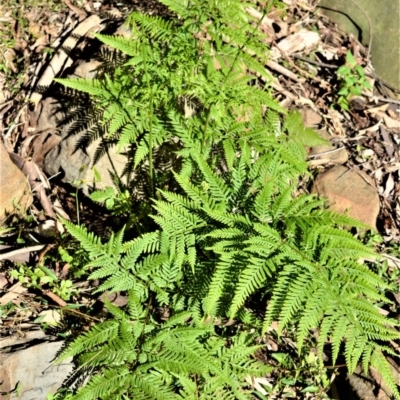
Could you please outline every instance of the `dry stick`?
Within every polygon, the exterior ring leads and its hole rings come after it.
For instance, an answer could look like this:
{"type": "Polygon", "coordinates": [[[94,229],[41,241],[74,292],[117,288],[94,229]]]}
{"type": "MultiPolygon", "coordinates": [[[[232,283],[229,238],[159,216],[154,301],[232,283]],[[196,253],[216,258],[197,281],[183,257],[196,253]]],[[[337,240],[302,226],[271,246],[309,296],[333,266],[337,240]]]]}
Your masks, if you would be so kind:
{"type": "Polygon", "coordinates": [[[358,137],[350,138],[332,138],[333,141],[356,141],[360,140],[364,138],[366,138],[366,136],[356,136],[358,137]]]}
{"type": "Polygon", "coordinates": [[[382,85],[386,87],[392,91],[396,93],[400,93],[400,90],[397,88],[393,86],[388,83],[383,79],[379,77],[374,73],[368,76],[370,76],[376,80],[380,80],[379,81],[382,85]]]}
{"type": "MultiPolygon", "coordinates": [[[[273,82],[273,81],[269,83],[271,87],[275,89],[277,92],[281,93],[293,101],[297,101],[298,99],[299,98],[292,93],[282,87],[279,83],[280,82],[273,82]]],[[[264,82],[266,82],[264,78],[261,76],[258,77],[264,82]]]]}
{"type": "Polygon", "coordinates": [[[48,297],[51,299],[61,307],[66,307],[67,305],[67,303],[57,295],[51,291],[49,290],[44,290],[43,293],[48,297]]]}
{"type": "MultiPolygon", "coordinates": [[[[312,76],[312,74],[308,73],[309,72],[303,70],[295,64],[293,60],[288,56],[286,52],[281,49],[278,44],[274,41],[274,43],[276,47],[287,60],[293,68],[300,72],[300,73],[305,75],[309,78],[317,82],[322,83],[329,84],[322,79],[316,76],[312,76]]],[[[303,82],[305,81],[304,77],[303,79],[302,77],[303,82]]]]}
{"type": "Polygon", "coordinates": [[[400,101],[398,100],[393,99],[389,98],[385,98],[372,95],[374,94],[369,94],[364,92],[361,94],[372,99],[373,100],[375,100],[383,102],[395,104],[399,104],[400,106],[400,101]]]}
{"type": "Polygon", "coordinates": [[[267,67],[276,71],[287,77],[292,80],[298,83],[304,83],[305,79],[304,78],[300,78],[295,74],[284,67],[278,63],[274,61],[271,60],[266,63],[267,67]]]}
{"type": "Polygon", "coordinates": [[[342,146],[343,147],[341,147],[327,151],[315,154],[309,155],[308,158],[317,158],[322,156],[325,155],[337,152],[346,148],[342,146]]]}
{"type": "MultiPolygon", "coordinates": [[[[274,41],[275,46],[286,59],[290,64],[290,65],[302,74],[306,75],[309,78],[314,79],[314,78],[311,74],[306,71],[303,70],[297,66],[284,50],[281,49],[278,44],[274,41]]],[[[303,79],[303,83],[304,81],[304,77],[303,79]]]]}
{"type": "Polygon", "coordinates": [[[390,254],[381,253],[380,255],[394,262],[399,269],[400,266],[400,259],[396,257],[389,255],[390,254]]]}
{"type": "Polygon", "coordinates": [[[337,69],[337,66],[332,65],[318,61],[310,59],[309,58],[294,54],[292,56],[295,58],[299,59],[308,63],[316,65],[322,67],[330,68],[331,69],[337,69]]]}

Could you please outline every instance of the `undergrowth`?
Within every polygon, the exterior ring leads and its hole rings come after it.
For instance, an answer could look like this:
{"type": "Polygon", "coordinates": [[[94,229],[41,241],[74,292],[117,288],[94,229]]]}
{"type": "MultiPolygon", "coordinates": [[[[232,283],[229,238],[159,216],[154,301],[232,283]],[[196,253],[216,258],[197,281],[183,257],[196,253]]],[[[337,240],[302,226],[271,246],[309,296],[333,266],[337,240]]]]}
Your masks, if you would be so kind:
{"type": "MultiPolygon", "coordinates": [[[[109,317],[73,340],[61,355],[60,360],[73,356],[79,366],[78,371],[90,379],[75,392],[60,393],[57,398],[88,399],[242,399],[267,398],[263,390],[271,390],[267,377],[291,358],[275,355],[282,362],[276,367],[264,360],[270,358],[265,342],[266,334],[275,334],[278,340],[294,331],[296,354],[313,359],[315,373],[324,376],[324,355],[329,352],[331,364],[343,355],[350,374],[361,363],[365,371],[371,366],[377,369],[396,398],[400,397],[385,354],[394,354],[387,341],[399,339],[398,322],[381,314],[377,305],[390,302],[384,295],[389,286],[366,263],[380,263],[372,247],[362,243],[350,233],[348,226],[366,228],[355,220],[325,210],[324,202],[298,190],[298,182],[309,175],[306,160],[306,146],[320,145],[322,141],[313,130],[304,128],[299,114],[282,109],[272,97],[268,84],[271,79],[264,66],[268,53],[258,28],[261,21],[253,20],[245,10],[249,5],[239,0],[160,0],[177,15],[171,20],[134,12],[127,21],[132,37],[127,38],[96,34],[97,39],[125,55],[113,71],[93,80],[58,79],[67,87],[88,93],[101,115],[107,138],[116,140],[120,149],[130,149],[132,168],[146,177],[145,189],[130,193],[145,205],[139,210],[132,209],[124,187],[119,194],[110,189],[92,194],[93,199],[140,216],[105,242],[82,226],[63,221],[70,234],[77,239],[91,261],[81,268],[93,280],[100,280],[96,292],[124,292],[128,299],[127,307],[120,308],[106,301],[109,317]],[[174,170],[160,170],[155,155],[167,144],[174,170]],[[317,349],[311,358],[309,351],[311,341],[317,349]]],[[[329,381],[324,377],[315,391],[328,389],[329,381]]],[[[276,5],[270,2],[263,14],[276,5]]]]}

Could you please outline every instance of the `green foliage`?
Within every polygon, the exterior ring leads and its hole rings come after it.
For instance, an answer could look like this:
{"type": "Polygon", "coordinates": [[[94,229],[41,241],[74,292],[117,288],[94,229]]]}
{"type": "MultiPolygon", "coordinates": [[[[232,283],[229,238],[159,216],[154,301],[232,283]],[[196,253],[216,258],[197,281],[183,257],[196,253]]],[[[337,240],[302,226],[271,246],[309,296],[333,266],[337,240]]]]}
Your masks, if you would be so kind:
{"type": "MultiPolygon", "coordinates": [[[[390,288],[363,260],[378,260],[371,247],[362,244],[345,227],[364,227],[360,222],[325,210],[323,201],[297,191],[299,180],[307,175],[306,146],[320,145],[322,141],[313,130],[304,128],[299,113],[286,113],[272,98],[257,76],[268,77],[263,66],[264,58],[249,54],[267,54],[256,26],[261,21],[253,21],[240,0],[208,1],[202,0],[184,1],[162,0],[179,17],[166,21],[158,17],[134,13],[127,19],[133,36],[129,39],[98,34],[100,40],[126,54],[124,63],[116,66],[114,72],[96,80],[60,80],[64,85],[90,94],[101,111],[108,136],[118,140],[119,147],[129,146],[134,168],[146,178],[150,192],[143,194],[143,203],[153,204],[140,233],[124,242],[125,228],[111,236],[106,243],[82,226],[63,221],[70,234],[79,241],[89,260],[83,269],[90,279],[101,281],[96,291],[127,292],[128,304],[123,310],[106,301],[110,317],[74,340],[61,356],[61,360],[73,356],[83,370],[94,371],[88,383],[77,391],[72,399],[207,399],[213,396],[223,399],[252,399],[257,393],[251,382],[270,371],[271,367],[257,360],[256,353],[265,350],[261,339],[274,321],[278,323],[277,335],[295,329],[297,353],[305,353],[316,372],[321,371],[326,343],[331,343],[333,364],[343,351],[350,373],[360,363],[377,367],[396,397],[400,398],[384,354],[393,354],[385,342],[400,338],[397,322],[380,314],[378,304],[388,302],[384,292],[390,288]],[[169,174],[161,174],[153,155],[168,143],[174,149],[169,156],[177,166],[169,174]],[[313,360],[305,348],[315,330],[317,354],[313,360]],[[265,316],[261,319],[249,305],[251,300],[258,301],[265,316]]],[[[129,203],[125,196],[107,189],[92,194],[92,199],[128,211],[129,203]]],[[[304,393],[326,389],[327,378],[320,374],[319,388],[305,382],[304,393]]]]}
{"type": "Polygon", "coordinates": [[[372,89],[371,84],[367,80],[365,76],[365,72],[363,68],[359,65],[352,54],[350,50],[346,53],[346,65],[341,66],[337,71],[337,75],[340,81],[340,89],[338,92],[339,97],[337,103],[341,108],[345,110],[349,110],[349,101],[352,96],[360,96],[364,89],[372,89]]]}
{"type": "Polygon", "coordinates": [[[18,268],[10,271],[10,275],[15,278],[28,287],[31,287],[42,290],[48,287],[56,294],[65,300],[69,300],[70,298],[76,291],[71,280],[67,280],[65,279],[59,280],[54,273],[43,265],[38,265],[33,270],[22,264],[18,268]]]}

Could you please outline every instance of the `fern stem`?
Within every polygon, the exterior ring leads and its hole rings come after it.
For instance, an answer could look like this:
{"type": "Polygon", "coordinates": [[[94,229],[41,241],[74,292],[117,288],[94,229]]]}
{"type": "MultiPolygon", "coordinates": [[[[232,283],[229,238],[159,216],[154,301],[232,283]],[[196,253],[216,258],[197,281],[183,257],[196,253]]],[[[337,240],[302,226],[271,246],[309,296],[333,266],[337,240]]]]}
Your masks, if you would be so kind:
{"type": "Polygon", "coordinates": [[[202,154],[204,149],[206,137],[206,130],[207,132],[210,117],[212,104],[208,110],[205,123],[204,125],[202,141],[201,142],[201,152],[202,154]]]}
{"type": "MultiPolygon", "coordinates": [[[[153,91],[151,87],[150,80],[150,75],[149,75],[145,49],[142,46],[142,56],[144,63],[145,73],[147,84],[148,91],[150,96],[149,103],[149,138],[148,142],[149,158],[149,181],[151,197],[154,197],[154,182],[153,159],[153,148],[152,150],[153,144],[152,130],[153,110],[153,91]]],[[[151,48],[151,43],[149,40],[149,42],[151,48]]]]}
{"type": "Polygon", "coordinates": [[[77,221],[77,225],[80,225],[80,221],[79,204],[78,194],[79,192],[79,186],[76,190],[75,198],[76,202],[76,213],[77,221]]]}
{"type": "Polygon", "coordinates": [[[153,156],[153,140],[152,131],[153,109],[153,93],[152,91],[150,95],[149,116],[150,119],[149,124],[149,138],[148,142],[149,152],[149,173],[150,189],[151,197],[155,197],[154,188],[154,177],[153,156]]]}
{"type": "Polygon", "coordinates": [[[194,382],[195,380],[196,388],[196,399],[198,400],[199,398],[198,383],[198,376],[196,373],[195,377],[194,382]]]}

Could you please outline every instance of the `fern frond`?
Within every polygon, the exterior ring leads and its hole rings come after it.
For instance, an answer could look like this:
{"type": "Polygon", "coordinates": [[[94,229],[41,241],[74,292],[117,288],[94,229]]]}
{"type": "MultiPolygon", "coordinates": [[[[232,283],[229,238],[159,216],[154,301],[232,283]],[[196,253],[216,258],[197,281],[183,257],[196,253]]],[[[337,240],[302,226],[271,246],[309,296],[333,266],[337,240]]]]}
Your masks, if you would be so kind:
{"type": "Polygon", "coordinates": [[[226,204],[227,199],[230,196],[231,192],[230,188],[226,185],[224,181],[213,172],[209,166],[201,157],[196,155],[196,162],[198,166],[205,178],[210,191],[211,196],[220,204],[226,204]]]}
{"type": "Polygon", "coordinates": [[[236,287],[235,294],[230,307],[229,314],[231,318],[235,317],[239,309],[249,297],[253,293],[258,289],[264,286],[266,281],[267,277],[271,277],[271,272],[268,267],[270,267],[263,260],[255,257],[251,257],[253,258],[249,258],[247,267],[240,276],[236,287]]]}
{"type": "Polygon", "coordinates": [[[83,248],[90,253],[91,258],[102,256],[104,252],[104,248],[101,242],[100,238],[96,237],[93,232],[89,233],[86,227],[81,226],[77,226],[73,224],[69,221],[59,217],[60,219],[66,227],[68,231],[74,238],[78,240],[83,248]]]}
{"type": "Polygon", "coordinates": [[[125,383],[129,377],[129,371],[126,367],[124,368],[119,368],[107,369],[103,370],[103,375],[94,375],[90,380],[84,387],[79,390],[74,399],[79,400],[92,400],[100,398],[111,398],[108,396],[112,394],[116,395],[116,392],[120,392],[121,389],[115,389],[124,387],[125,383]]]}
{"type": "Polygon", "coordinates": [[[95,79],[91,80],[87,79],[76,79],[62,78],[58,78],[53,81],[60,83],[66,87],[84,92],[96,97],[103,97],[107,98],[110,94],[105,90],[101,81],[95,79]]]}
{"type": "Polygon", "coordinates": [[[99,33],[93,33],[93,36],[100,40],[103,43],[113,48],[121,51],[129,56],[133,56],[137,55],[137,48],[135,48],[134,41],[130,38],[120,37],[122,36],[107,35],[99,33]]]}
{"type": "Polygon", "coordinates": [[[80,336],[73,342],[69,348],[65,350],[57,360],[59,362],[83,352],[88,348],[92,348],[100,344],[104,343],[113,338],[118,334],[118,322],[113,320],[109,320],[111,321],[106,321],[94,326],[89,332],[80,336]]]}

